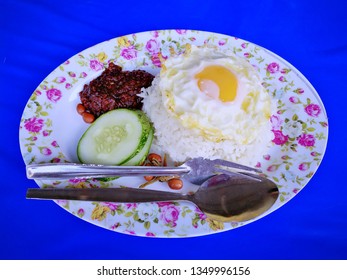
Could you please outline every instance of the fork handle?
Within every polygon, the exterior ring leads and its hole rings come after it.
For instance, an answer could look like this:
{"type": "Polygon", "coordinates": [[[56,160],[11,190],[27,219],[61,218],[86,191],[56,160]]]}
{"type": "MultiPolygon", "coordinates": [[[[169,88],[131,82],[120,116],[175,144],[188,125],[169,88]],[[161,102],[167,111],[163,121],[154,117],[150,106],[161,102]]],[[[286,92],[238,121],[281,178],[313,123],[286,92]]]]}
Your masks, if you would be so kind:
{"type": "Polygon", "coordinates": [[[184,165],[176,167],[164,167],[142,166],[112,166],[88,164],[61,163],[57,164],[46,163],[48,164],[31,164],[26,167],[26,174],[29,179],[61,179],[84,178],[101,178],[117,176],[142,176],[146,175],[161,176],[165,176],[182,175],[186,174],[190,171],[190,167],[184,165]]]}

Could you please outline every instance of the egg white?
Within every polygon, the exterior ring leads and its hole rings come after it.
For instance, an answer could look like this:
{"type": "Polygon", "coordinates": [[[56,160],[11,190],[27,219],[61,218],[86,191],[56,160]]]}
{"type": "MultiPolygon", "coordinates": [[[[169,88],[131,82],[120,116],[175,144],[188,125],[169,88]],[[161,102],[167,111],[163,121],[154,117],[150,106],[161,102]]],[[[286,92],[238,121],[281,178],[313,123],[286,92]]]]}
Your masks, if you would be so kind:
{"type": "Polygon", "coordinates": [[[237,143],[242,144],[246,144],[250,143],[256,139],[258,128],[267,124],[269,120],[271,109],[271,104],[270,97],[262,86],[258,73],[248,61],[233,54],[220,51],[215,48],[205,46],[201,47],[191,46],[186,53],[168,58],[164,63],[164,67],[160,74],[159,88],[162,93],[163,102],[166,109],[174,118],[178,119],[183,126],[192,130],[206,138],[213,141],[233,140],[237,143]],[[208,95],[200,90],[195,75],[200,72],[208,66],[214,66],[220,65],[232,72],[236,78],[238,83],[237,94],[233,101],[223,102],[215,96],[208,95]]]}

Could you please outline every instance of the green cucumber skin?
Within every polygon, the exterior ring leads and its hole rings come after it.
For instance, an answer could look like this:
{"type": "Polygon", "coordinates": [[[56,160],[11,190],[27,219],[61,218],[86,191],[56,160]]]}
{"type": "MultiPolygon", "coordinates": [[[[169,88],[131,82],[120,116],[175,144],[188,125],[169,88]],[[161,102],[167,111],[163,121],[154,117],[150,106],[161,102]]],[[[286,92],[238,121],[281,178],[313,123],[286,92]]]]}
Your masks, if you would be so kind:
{"type": "MultiPolygon", "coordinates": [[[[127,162],[134,157],[142,150],[146,143],[149,135],[153,129],[151,123],[145,113],[139,110],[125,109],[117,109],[110,111],[100,117],[101,118],[109,118],[113,113],[117,118],[117,114],[133,114],[129,115],[133,118],[135,113],[138,122],[138,126],[142,129],[140,137],[138,138],[138,142],[136,147],[133,152],[131,152],[123,158],[117,161],[115,160],[111,165],[121,165],[127,162]]],[[[95,162],[90,162],[90,155],[88,155],[89,160],[85,160],[83,155],[88,154],[89,152],[90,147],[86,146],[83,141],[89,141],[92,145],[96,142],[89,140],[88,137],[94,137],[90,135],[94,131],[96,131],[98,127],[93,127],[94,125],[102,127],[97,119],[85,132],[80,139],[77,149],[77,155],[80,162],[85,163],[93,163],[104,164],[96,159],[95,162]],[[88,140],[85,140],[86,137],[88,140]]],[[[93,151],[96,157],[98,152],[93,151]]],[[[106,123],[109,123],[108,119],[106,119],[106,123]]],[[[108,161],[107,164],[111,164],[108,161]]]]}
{"type": "Polygon", "coordinates": [[[98,178],[94,178],[97,180],[103,182],[109,182],[117,179],[121,177],[117,176],[116,177],[112,177],[98,178]]]}
{"type": "Polygon", "coordinates": [[[126,162],[121,165],[129,166],[133,166],[140,165],[146,160],[147,156],[149,153],[154,136],[154,131],[155,130],[151,129],[148,135],[148,137],[145,145],[140,152],[126,162]]]}
{"type": "Polygon", "coordinates": [[[129,161],[133,158],[139,153],[140,153],[145,146],[147,142],[148,136],[149,138],[150,133],[153,133],[153,128],[149,119],[145,113],[139,110],[135,111],[138,115],[143,130],[141,138],[140,143],[137,148],[134,154],[120,164],[122,165],[128,162],[129,161]]]}

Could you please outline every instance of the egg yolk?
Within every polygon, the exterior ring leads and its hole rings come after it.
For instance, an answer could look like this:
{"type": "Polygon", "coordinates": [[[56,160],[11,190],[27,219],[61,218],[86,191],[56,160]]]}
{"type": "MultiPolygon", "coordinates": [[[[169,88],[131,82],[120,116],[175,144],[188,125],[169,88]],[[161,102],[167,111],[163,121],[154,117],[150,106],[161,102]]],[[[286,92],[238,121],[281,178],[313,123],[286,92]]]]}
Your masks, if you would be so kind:
{"type": "Polygon", "coordinates": [[[213,98],[219,98],[223,102],[228,102],[232,101],[236,98],[238,82],[236,77],[231,71],[224,67],[219,65],[209,66],[205,67],[202,71],[195,75],[195,77],[198,81],[198,86],[200,90],[209,96],[213,98]]]}

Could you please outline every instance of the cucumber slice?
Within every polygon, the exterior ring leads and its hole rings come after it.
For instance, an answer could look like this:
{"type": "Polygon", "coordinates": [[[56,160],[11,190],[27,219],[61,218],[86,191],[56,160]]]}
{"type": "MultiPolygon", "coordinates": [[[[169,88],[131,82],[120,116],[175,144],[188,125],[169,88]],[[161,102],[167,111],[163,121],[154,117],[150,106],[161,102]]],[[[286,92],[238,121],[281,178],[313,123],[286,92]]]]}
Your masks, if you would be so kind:
{"type": "Polygon", "coordinates": [[[126,162],[121,165],[132,166],[141,165],[145,160],[149,152],[152,142],[154,136],[154,132],[152,128],[148,136],[147,141],[145,145],[140,152],[126,162]]]}
{"type": "Polygon", "coordinates": [[[149,120],[145,114],[140,110],[122,109],[115,109],[104,114],[94,121],[94,122],[85,132],[82,136],[78,144],[77,153],[79,160],[84,163],[111,165],[120,165],[128,161],[140,152],[146,144],[148,136],[153,129],[149,120]]]}
{"type": "MultiPolygon", "coordinates": [[[[152,129],[149,134],[145,145],[139,153],[132,158],[126,162],[121,165],[126,166],[134,166],[141,165],[146,159],[149,153],[152,142],[153,141],[154,133],[153,129],[152,129]]],[[[107,182],[118,179],[119,177],[120,176],[116,176],[114,177],[96,178],[99,181],[107,182]]]]}

